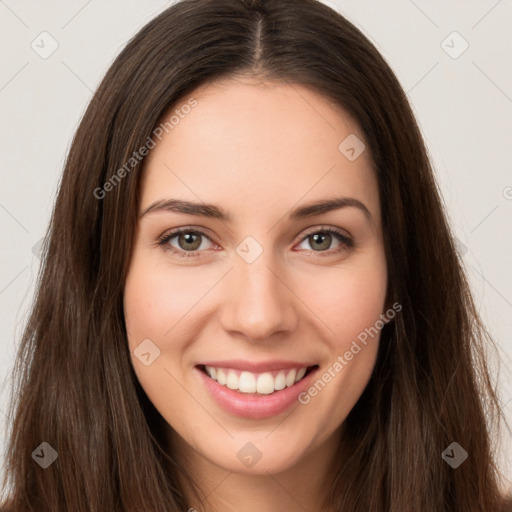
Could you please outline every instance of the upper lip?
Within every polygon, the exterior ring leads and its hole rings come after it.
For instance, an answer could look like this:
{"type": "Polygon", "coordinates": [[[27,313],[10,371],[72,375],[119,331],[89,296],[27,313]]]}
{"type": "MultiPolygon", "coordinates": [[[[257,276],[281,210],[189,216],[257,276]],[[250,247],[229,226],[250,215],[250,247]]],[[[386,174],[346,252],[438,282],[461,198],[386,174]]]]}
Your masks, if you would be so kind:
{"type": "Polygon", "coordinates": [[[242,360],[217,360],[215,361],[204,361],[198,364],[198,366],[211,366],[217,368],[226,368],[255,373],[259,373],[267,371],[296,368],[297,369],[316,365],[316,363],[285,360],[279,360],[263,361],[259,362],[242,360]]]}

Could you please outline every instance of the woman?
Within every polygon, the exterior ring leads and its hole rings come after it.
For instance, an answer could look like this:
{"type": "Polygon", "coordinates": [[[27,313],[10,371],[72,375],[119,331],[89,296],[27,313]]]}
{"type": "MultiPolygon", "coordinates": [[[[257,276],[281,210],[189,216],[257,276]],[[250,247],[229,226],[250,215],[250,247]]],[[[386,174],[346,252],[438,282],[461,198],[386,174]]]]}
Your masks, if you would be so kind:
{"type": "Polygon", "coordinates": [[[77,511],[404,511],[505,511],[491,443],[499,408],[484,359],[485,344],[491,342],[480,321],[454,247],[422,138],[401,86],[373,45],[343,17],[314,0],[183,0],[165,11],[141,30],[115,60],[90,103],[70,150],[45,246],[44,264],[33,311],[20,346],[6,480],[11,490],[6,510],[77,511]]]}

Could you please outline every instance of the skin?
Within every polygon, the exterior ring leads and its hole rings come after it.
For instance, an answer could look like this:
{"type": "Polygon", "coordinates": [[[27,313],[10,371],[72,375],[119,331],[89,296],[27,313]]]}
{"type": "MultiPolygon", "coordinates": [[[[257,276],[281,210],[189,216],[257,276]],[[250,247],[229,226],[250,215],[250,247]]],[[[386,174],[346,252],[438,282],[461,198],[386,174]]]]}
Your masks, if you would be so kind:
{"type": "MultiPolygon", "coordinates": [[[[337,148],[350,133],[365,141],[359,126],[346,112],[304,86],[256,81],[245,76],[201,86],[190,95],[199,103],[165,136],[147,156],[141,184],[141,212],[157,200],[174,198],[215,204],[231,213],[232,222],[169,211],[156,211],[140,217],[125,289],[124,304],[129,346],[135,372],[146,394],[169,425],[168,446],[209,497],[202,506],[188,490],[189,506],[199,510],[320,511],[327,491],[330,468],[345,419],[366,386],[375,363],[379,341],[376,335],[307,405],[295,404],[283,414],[265,419],[240,418],[223,410],[208,393],[194,365],[206,360],[239,359],[258,361],[277,359],[315,361],[324,373],[367,327],[373,326],[385,309],[387,278],[378,189],[369,149],[350,162],[337,148]],[[205,233],[196,257],[182,258],[158,245],[159,238],[173,228],[193,227],[205,233]],[[356,207],[346,207],[305,219],[288,221],[289,210],[313,201],[343,196],[356,198],[370,210],[370,220],[356,207]],[[311,235],[322,231],[322,227],[337,227],[354,239],[355,247],[345,247],[334,236],[316,251],[311,235]],[[253,263],[247,263],[235,250],[248,235],[254,238],[264,251],[253,263]],[[147,367],[132,352],[145,339],[149,339],[160,349],[160,355],[147,367]],[[242,464],[236,453],[248,442],[255,444],[263,456],[251,469],[242,464]]],[[[177,236],[167,243],[183,253],[189,247],[177,236]]]]}

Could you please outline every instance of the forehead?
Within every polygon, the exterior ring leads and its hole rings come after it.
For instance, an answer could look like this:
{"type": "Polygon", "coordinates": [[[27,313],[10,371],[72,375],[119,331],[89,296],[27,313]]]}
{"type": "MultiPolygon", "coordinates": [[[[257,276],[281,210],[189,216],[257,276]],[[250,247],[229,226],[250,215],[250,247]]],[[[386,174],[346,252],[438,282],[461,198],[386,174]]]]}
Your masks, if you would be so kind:
{"type": "Polygon", "coordinates": [[[229,205],[229,210],[240,216],[268,213],[275,216],[282,209],[300,203],[333,196],[352,196],[364,202],[375,218],[380,218],[378,190],[370,152],[367,148],[354,160],[348,159],[343,140],[364,142],[363,133],[355,120],[340,107],[327,100],[311,89],[297,84],[264,83],[241,79],[229,79],[201,86],[179,102],[162,119],[163,123],[174,114],[174,126],[161,139],[146,158],[142,183],[142,208],[152,202],[169,196],[229,205]],[[192,98],[197,102],[193,108],[181,109],[192,98]]]}

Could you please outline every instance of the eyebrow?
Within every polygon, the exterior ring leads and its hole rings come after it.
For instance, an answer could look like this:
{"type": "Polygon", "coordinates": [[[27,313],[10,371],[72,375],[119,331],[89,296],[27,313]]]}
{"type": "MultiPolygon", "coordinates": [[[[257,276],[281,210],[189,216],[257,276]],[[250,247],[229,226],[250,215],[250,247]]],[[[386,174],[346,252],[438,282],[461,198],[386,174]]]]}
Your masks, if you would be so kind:
{"type": "MultiPolygon", "coordinates": [[[[218,219],[228,222],[232,220],[229,213],[216,205],[204,203],[200,203],[176,199],[165,199],[154,202],[140,213],[140,218],[150,213],[166,211],[181,213],[218,219]]],[[[326,199],[302,205],[291,211],[289,215],[289,220],[298,220],[326,213],[335,210],[348,207],[354,207],[362,211],[369,220],[373,219],[369,210],[360,200],[350,197],[340,197],[338,198],[326,199]]]]}

